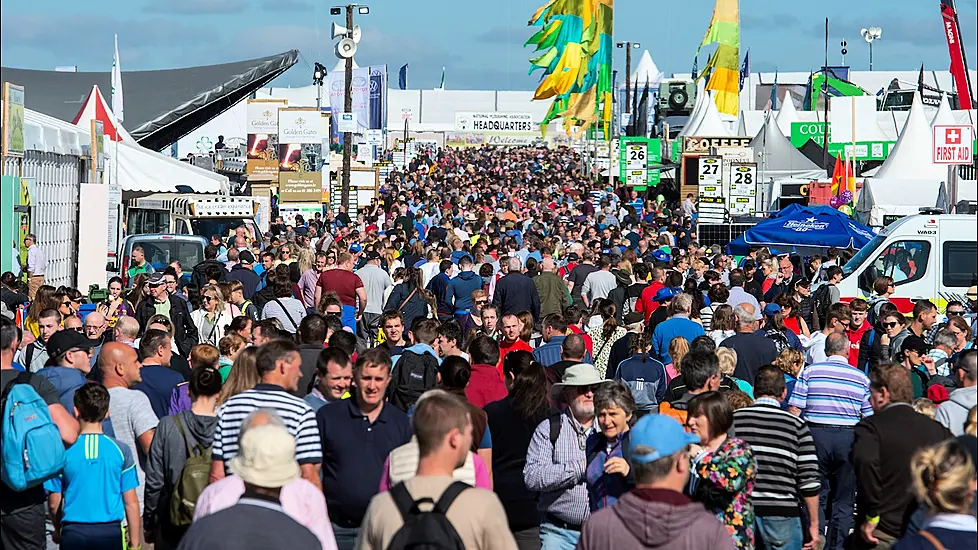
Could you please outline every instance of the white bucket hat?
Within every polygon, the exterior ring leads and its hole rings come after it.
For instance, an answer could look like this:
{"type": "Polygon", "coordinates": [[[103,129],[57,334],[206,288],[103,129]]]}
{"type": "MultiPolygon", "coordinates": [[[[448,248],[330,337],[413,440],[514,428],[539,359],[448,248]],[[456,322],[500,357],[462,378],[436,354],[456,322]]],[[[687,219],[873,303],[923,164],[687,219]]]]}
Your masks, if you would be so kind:
{"type": "Polygon", "coordinates": [[[248,429],[240,439],[239,453],[229,461],[230,470],[247,483],[264,488],[280,488],[299,478],[300,468],[295,459],[296,444],[294,439],[284,427],[268,424],[248,429]]]}
{"type": "Polygon", "coordinates": [[[551,388],[551,397],[556,398],[565,387],[573,387],[590,386],[610,382],[610,380],[602,379],[598,374],[594,366],[590,364],[580,363],[571,366],[566,369],[560,382],[553,384],[551,388]]]}

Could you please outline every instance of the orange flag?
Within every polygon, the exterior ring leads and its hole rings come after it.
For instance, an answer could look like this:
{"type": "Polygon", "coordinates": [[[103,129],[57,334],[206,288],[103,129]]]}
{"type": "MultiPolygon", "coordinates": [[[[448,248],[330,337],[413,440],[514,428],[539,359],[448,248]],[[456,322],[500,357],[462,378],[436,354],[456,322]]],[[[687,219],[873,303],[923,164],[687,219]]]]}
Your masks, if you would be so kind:
{"type": "Polygon", "coordinates": [[[837,196],[841,192],[840,189],[847,184],[847,175],[848,171],[846,167],[846,163],[841,154],[837,159],[836,158],[832,179],[831,191],[833,196],[837,196]]]}

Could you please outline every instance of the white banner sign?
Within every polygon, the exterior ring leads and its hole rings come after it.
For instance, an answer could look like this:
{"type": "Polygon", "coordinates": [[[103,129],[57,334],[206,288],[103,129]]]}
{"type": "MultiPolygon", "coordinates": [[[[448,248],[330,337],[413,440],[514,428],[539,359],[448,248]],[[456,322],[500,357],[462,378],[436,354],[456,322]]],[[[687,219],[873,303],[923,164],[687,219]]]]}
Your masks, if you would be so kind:
{"type": "Polygon", "coordinates": [[[646,186],[648,182],[648,144],[645,142],[626,142],[625,147],[625,166],[626,180],[625,184],[628,186],[646,186]]]}
{"type": "Polygon", "coordinates": [[[251,134],[273,134],[277,133],[278,127],[278,109],[287,107],[289,102],[285,99],[258,99],[247,101],[247,110],[246,133],[251,134]]]}
{"type": "Polygon", "coordinates": [[[539,126],[534,122],[532,114],[528,113],[498,112],[457,112],[455,114],[455,130],[459,132],[502,133],[539,133],[539,126]]]}
{"type": "Polygon", "coordinates": [[[357,122],[356,115],[353,113],[339,112],[337,115],[337,123],[339,132],[357,132],[358,127],[357,122]]]}
{"type": "Polygon", "coordinates": [[[972,164],[973,127],[969,125],[934,125],[933,130],[933,148],[932,155],[934,164],[972,164]]]}
{"type": "MultiPolygon", "coordinates": [[[[359,132],[361,128],[366,131],[370,126],[370,80],[369,67],[363,67],[353,70],[352,87],[352,111],[355,116],[356,124],[359,128],[348,131],[359,132]]],[[[345,75],[343,71],[332,71],[328,77],[329,101],[332,113],[340,113],[344,111],[345,85],[345,75]]]]}
{"type": "Polygon", "coordinates": [[[323,137],[321,133],[322,127],[321,112],[314,108],[286,108],[278,111],[278,131],[280,144],[321,144],[323,137]]]}

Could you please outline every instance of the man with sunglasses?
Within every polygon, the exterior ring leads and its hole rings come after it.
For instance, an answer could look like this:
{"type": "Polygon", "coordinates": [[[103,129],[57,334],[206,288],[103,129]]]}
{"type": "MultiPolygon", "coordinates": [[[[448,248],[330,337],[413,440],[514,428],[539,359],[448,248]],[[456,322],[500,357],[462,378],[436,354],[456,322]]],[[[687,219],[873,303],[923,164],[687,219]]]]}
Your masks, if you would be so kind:
{"type": "Polygon", "coordinates": [[[149,276],[146,284],[149,289],[150,297],[141,301],[135,312],[135,316],[143,330],[148,329],[148,321],[154,314],[160,314],[168,318],[173,327],[173,338],[181,355],[189,358],[190,350],[199,342],[199,336],[197,328],[191,317],[187,303],[181,299],[170,296],[162,272],[156,272],[149,276]]]}
{"type": "Polygon", "coordinates": [[[825,362],[828,356],[825,349],[825,345],[829,335],[834,334],[845,334],[850,328],[852,321],[852,313],[849,306],[840,302],[830,305],[826,314],[825,326],[820,332],[814,333],[807,343],[805,351],[806,357],[806,364],[811,365],[825,362]]]}
{"type": "MultiPolygon", "coordinates": [[[[82,333],[71,330],[61,330],[52,335],[47,345],[47,350],[50,355],[46,367],[36,373],[48,380],[58,393],[59,401],[73,417],[75,391],[88,382],[87,375],[92,370],[91,361],[93,350],[101,342],[86,338],[82,333]]],[[[107,434],[114,435],[110,421],[106,420],[103,424],[103,430],[107,430],[107,434]]]]}

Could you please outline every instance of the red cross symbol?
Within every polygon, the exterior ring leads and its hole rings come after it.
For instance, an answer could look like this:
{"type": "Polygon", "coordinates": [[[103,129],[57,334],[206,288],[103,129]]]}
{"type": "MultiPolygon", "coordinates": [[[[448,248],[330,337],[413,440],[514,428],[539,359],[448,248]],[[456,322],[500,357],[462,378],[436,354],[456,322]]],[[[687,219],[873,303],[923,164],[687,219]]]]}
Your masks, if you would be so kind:
{"type": "Polygon", "coordinates": [[[961,144],[961,134],[959,130],[955,128],[950,128],[945,130],[945,135],[946,143],[951,144],[961,144]]]}

